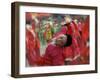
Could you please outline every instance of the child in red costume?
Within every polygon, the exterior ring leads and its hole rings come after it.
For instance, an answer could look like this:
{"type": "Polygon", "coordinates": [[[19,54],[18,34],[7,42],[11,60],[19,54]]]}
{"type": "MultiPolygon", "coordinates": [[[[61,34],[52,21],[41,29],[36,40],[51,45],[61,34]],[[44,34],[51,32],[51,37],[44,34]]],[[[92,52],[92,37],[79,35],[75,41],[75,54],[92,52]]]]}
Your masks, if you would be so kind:
{"type": "Polygon", "coordinates": [[[89,54],[90,56],[89,52],[90,54],[89,49],[89,25],[90,27],[89,22],[89,16],[87,16],[84,22],[84,25],[82,29],[82,40],[83,44],[81,49],[82,51],[82,55],[81,53],[82,59],[82,63],[85,64],[89,64],[89,54]]]}
{"type": "Polygon", "coordinates": [[[60,35],[55,38],[51,43],[49,43],[46,49],[46,51],[40,63],[41,65],[48,66],[55,66],[64,65],[65,63],[66,56],[65,56],[64,52],[64,48],[70,46],[72,43],[72,37],[69,35],[60,34],[60,35]]]}
{"type": "Polygon", "coordinates": [[[80,37],[80,35],[78,29],[78,28],[75,22],[71,20],[72,19],[68,16],[66,16],[65,18],[66,24],[65,22],[64,26],[62,26],[60,33],[67,34],[71,35],[72,37],[72,45],[64,49],[65,51],[64,50],[66,57],[66,61],[67,63],[65,64],[80,64],[80,48],[78,42],[78,37],[80,37]]]}
{"type": "Polygon", "coordinates": [[[33,19],[29,19],[31,15],[30,13],[27,13],[26,18],[26,56],[28,63],[29,66],[33,66],[37,65],[37,61],[40,56],[40,43],[36,34],[35,29],[35,25],[33,21],[31,20],[33,19]],[[28,15],[28,20],[27,18],[28,15]]]}

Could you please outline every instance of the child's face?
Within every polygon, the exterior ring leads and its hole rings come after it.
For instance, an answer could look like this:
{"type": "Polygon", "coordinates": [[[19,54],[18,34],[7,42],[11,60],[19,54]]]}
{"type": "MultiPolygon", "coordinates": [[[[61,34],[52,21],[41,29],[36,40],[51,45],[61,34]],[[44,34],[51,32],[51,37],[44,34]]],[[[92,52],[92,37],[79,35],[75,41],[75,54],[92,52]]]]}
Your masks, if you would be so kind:
{"type": "Polygon", "coordinates": [[[71,18],[69,17],[65,17],[65,19],[66,23],[70,23],[71,22],[71,18]]]}
{"type": "Polygon", "coordinates": [[[63,35],[65,36],[60,36],[56,39],[56,43],[57,45],[62,47],[63,46],[66,44],[67,40],[67,36],[63,35]]]}
{"type": "Polygon", "coordinates": [[[26,25],[27,30],[30,30],[28,31],[32,30],[32,26],[28,24],[29,25],[26,25]]]}
{"type": "Polygon", "coordinates": [[[48,22],[46,25],[47,28],[51,26],[50,25],[48,22]]]}

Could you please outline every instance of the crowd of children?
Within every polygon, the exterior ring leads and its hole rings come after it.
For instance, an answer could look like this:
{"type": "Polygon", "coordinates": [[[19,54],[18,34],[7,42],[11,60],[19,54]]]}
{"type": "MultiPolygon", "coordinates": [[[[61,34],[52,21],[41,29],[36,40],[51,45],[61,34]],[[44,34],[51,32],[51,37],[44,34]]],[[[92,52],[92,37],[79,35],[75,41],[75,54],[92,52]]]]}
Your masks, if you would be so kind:
{"type": "Polygon", "coordinates": [[[75,15],[55,14],[41,13],[37,13],[27,12],[26,15],[26,58],[27,62],[26,67],[27,65],[32,66],[47,66],[70,65],[87,64],[89,64],[89,54],[90,56],[89,49],[89,16],[83,15],[75,15]]]}

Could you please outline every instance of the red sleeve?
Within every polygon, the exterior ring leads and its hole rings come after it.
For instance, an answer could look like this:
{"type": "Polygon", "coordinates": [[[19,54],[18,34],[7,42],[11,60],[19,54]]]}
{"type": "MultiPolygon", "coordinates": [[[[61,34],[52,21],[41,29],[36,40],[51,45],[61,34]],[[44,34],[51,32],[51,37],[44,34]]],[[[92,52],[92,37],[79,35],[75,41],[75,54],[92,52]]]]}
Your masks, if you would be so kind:
{"type": "Polygon", "coordinates": [[[66,26],[63,26],[60,31],[53,35],[53,38],[57,37],[59,34],[67,34],[67,31],[66,26]]]}
{"type": "Polygon", "coordinates": [[[43,61],[44,65],[51,65],[52,63],[52,61],[50,53],[51,51],[50,52],[50,47],[49,45],[46,49],[45,54],[43,57],[43,61]]]}
{"type": "Polygon", "coordinates": [[[53,46],[55,45],[49,45],[46,50],[46,52],[44,56],[44,61],[45,65],[55,66],[54,65],[56,66],[59,65],[64,65],[64,58],[62,53],[62,49],[58,49],[60,48],[53,46]]]}

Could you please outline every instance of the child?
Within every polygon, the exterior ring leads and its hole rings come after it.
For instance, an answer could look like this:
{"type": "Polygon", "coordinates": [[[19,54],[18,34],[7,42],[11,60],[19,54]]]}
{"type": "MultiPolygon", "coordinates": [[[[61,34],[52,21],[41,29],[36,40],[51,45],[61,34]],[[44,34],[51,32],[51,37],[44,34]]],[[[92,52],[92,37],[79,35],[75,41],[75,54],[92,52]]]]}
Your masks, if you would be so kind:
{"type": "Polygon", "coordinates": [[[46,49],[45,53],[43,57],[41,65],[42,63],[42,65],[53,66],[64,65],[65,63],[65,58],[66,58],[64,54],[64,48],[70,46],[72,43],[72,37],[69,35],[60,34],[60,35],[55,38],[51,43],[49,43],[46,49]]]}

